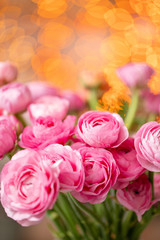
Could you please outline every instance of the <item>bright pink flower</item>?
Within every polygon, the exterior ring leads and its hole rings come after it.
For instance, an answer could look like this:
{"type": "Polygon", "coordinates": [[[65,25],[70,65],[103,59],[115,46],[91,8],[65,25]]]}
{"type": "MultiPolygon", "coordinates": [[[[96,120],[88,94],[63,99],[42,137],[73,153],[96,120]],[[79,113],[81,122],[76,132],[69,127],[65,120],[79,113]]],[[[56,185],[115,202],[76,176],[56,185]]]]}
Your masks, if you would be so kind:
{"type": "Polygon", "coordinates": [[[128,131],[124,124],[122,118],[118,115],[119,114],[102,111],[89,111],[81,115],[78,122],[77,129],[77,137],[79,138],[89,145],[93,147],[108,148],[113,147],[111,148],[117,147],[124,141],[128,138],[128,131]]]}
{"type": "Polygon", "coordinates": [[[160,115],[160,94],[154,94],[149,91],[150,90],[146,90],[144,91],[143,92],[142,97],[143,97],[145,104],[145,110],[149,112],[153,112],[160,115]]]}
{"type": "Polygon", "coordinates": [[[110,150],[118,166],[120,171],[120,175],[119,175],[116,183],[114,186],[115,189],[122,188],[126,188],[124,187],[128,186],[129,182],[134,180],[138,178],[143,172],[144,174],[145,169],[141,166],[137,160],[136,153],[134,146],[134,139],[129,137],[126,141],[121,144],[118,148],[110,150]]]}
{"type": "Polygon", "coordinates": [[[79,152],[75,150],[72,150],[70,146],[65,146],[58,144],[52,144],[45,148],[44,151],[46,153],[47,159],[50,159],[50,163],[55,163],[58,161],[60,161],[59,167],[60,171],[59,177],[60,185],[60,190],[63,192],[69,192],[74,190],[79,191],[81,191],[83,187],[84,183],[84,169],[82,160],[81,156],[79,152]]]}
{"type": "Polygon", "coordinates": [[[49,95],[52,96],[58,96],[59,94],[58,89],[53,87],[48,83],[40,81],[30,81],[32,82],[27,82],[26,84],[28,87],[31,93],[32,97],[32,101],[34,101],[39,98],[43,96],[49,95]]]}
{"type": "Polygon", "coordinates": [[[148,179],[148,177],[144,174],[143,174],[136,180],[131,184],[128,185],[127,188],[117,190],[117,198],[120,203],[124,206],[130,210],[134,211],[137,215],[138,219],[138,221],[141,221],[142,217],[142,216],[146,211],[150,209],[154,202],[152,202],[152,189],[151,184],[148,179]]]}
{"type": "Polygon", "coordinates": [[[137,159],[141,165],[143,167],[150,171],[157,172],[159,172],[160,170],[160,123],[153,121],[152,121],[143,125],[136,134],[135,137],[135,147],[137,154],[137,159]]]}
{"type": "Polygon", "coordinates": [[[31,150],[24,150],[19,152],[13,156],[12,160],[7,163],[2,170],[1,175],[1,202],[8,216],[16,221],[23,226],[28,226],[36,224],[41,221],[45,214],[46,210],[51,209],[57,198],[58,193],[59,189],[59,185],[58,176],[59,172],[57,167],[47,165],[46,161],[41,154],[35,151],[31,150]]]}
{"type": "Polygon", "coordinates": [[[16,139],[16,132],[9,118],[5,117],[0,117],[0,158],[2,158],[4,154],[8,153],[10,151],[14,148],[16,139]]]}
{"type": "Polygon", "coordinates": [[[78,111],[83,109],[85,105],[85,103],[83,99],[77,94],[69,90],[63,90],[61,94],[62,98],[67,99],[69,102],[69,110],[72,111],[78,111]]]}
{"type": "Polygon", "coordinates": [[[153,184],[154,188],[154,197],[155,199],[159,199],[160,201],[160,173],[154,173],[154,186],[153,184]]]}
{"type": "Polygon", "coordinates": [[[30,102],[31,100],[31,94],[28,88],[28,87],[21,83],[10,83],[12,84],[8,84],[0,88],[0,108],[2,108],[6,110],[10,113],[17,113],[25,110],[30,102]]]}
{"type": "Polygon", "coordinates": [[[20,137],[20,140],[19,145],[24,148],[41,149],[42,149],[51,144],[56,143],[65,144],[68,139],[73,135],[74,131],[75,116],[68,115],[64,122],[60,120],[50,117],[40,117],[38,118],[33,126],[27,126],[24,130],[20,137]]]}
{"type": "Polygon", "coordinates": [[[28,107],[29,114],[32,121],[33,123],[37,118],[41,117],[45,117],[50,116],[61,120],[65,117],[67,113],[69,108],[69,104],[68,100],[57,97],[51,96],[45,96],[38,99],[28,107]]]}
{"type": "Polygon", "coordinates": [[[18,73],[17,67],[8,61],[4,62],[0,62],[0,85],[14,81],[17,77],[18,73]]]}
{"type": "Polygon", "coordinates": [[[106,199],[108,191],[110,190],[115,183],[119,174],[119,170],[113,157],[111,153],[108,151],[104,149],[98,149],[90,147],[83,147],[79,149],[79,151],[82,157],[85,173],[85,179],[84,186],[81,192],[75,192],[77,191],[72,192],[72,194],[78,201],[86,203],[87,202],[94,204],[100,203],[104,201],[106,199]]]}
{"type": "Polygon", "coordinates": [[[130,63],[126,65],[118,68],[116,72],[117,72],[117,76],[129,87],[134,87],[138,85],[142,86],[148,82],[148,81],[154,73],[154,70],[150,66],[145,63],[130,63]]]}

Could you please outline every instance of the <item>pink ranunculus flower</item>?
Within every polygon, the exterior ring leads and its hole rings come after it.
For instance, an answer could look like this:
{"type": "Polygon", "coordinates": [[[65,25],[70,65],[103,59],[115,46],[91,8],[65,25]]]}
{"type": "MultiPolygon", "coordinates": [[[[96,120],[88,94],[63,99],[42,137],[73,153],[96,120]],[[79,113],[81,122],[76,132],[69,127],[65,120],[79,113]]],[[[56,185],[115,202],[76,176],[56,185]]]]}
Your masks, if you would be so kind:
{"type": "Polygon", "coordinates": [[[10,122],[10,124],[9,122],[10,128],[12,124],[12,128],[16,130],[17,134],[18,133],[22,132],[23,128],[22,124],[14,115],[11,114],[7,115],[0,115],[0,122],[2,120],[6,120],[10,122]]]}
{"type": "Polygon", "coordinates": [[[66,119],[62,122],[61,120],[56,119],[49,116],[47,117],[39,117],[35,122],[33,126],[26,126],[24,130],[20,136],[20,140],[19,145],[24,148],[41,149],[42,149],[51,144],[56,143],[65,144],[68,139],[72,136],[74,132],[75,116],[68,115],[66,119]]]}
{"type": "Polygon", "coordinates": [[[13,81],[17,78],[18,72],[17,67],[10,62],[8,61],[4,62],[0,62],[0,85],[2,85],[6,83],[9,83],[13,81]]]}
{"type": "Polygon", "coordinates": [[[87,144],[93,147],[104,148],[112,148],[117,147],[124,141],[128,138],[129,132],[128,134],[128,129],[126,128],[122,119],[118,114],[104,111],[89,111],[85,113],[80,116],[77,126],[77,137],[79,138],[87,144]]]}
{"type": "Polygon", "coordinates": [[[28,87],[31,93],[32,97],[32,101],[34,101],[39,98],[43,96],[48,96],[46,95],[54,96],[58,96],[59,94],[59,93],[58,89],[53,87],[48,83],[40,81],[29,81],[31,82],[27,82],[26,84],[28,87]]]}
{"type": "Polygon", "coordinates": [[[137,154],[137,159],[141,165],[143,167],[150,171],[155,172],[160,172],[160,123],[159,123],[155,121],[151,121],[143,125],[136,134],[134,144],[135,142],[135,147],[137,154]]]}
{"type": "Polygon", "coordinates": [[[137,160],[136,153],[134,146],[134,139],[130,137],[127,140],[121,144],[118,148],[110,150],[118,166],[120,171],[120,175],[119,175],[116,183],[114,186],[115,189],[124,188],[127,186],[128,186],[129,182],[134,180],[138,178],[143,172],[144,174],[145,169],[141,166],[137,160]]]}
{"type": "Polygon", "coordinates": [[[10,113],[17,113],[25,110],[30,102],[31,100],[31,94],[27,86],[23,85],[25,84],[14,82],[16,83],[11,83],[4,86],[0,88],[0,108],[2,108],[6,110],[10,113]]]}
{"type": "Polygon", "coordinates": [[[57,162],[58,161],[60,162],[59,167],[60,171],[59,176],[60,186],[60,190],[63,192],[80,191],[82,190],[84,183],[84,179],[85,175],[84,174],[84,169],[81,155],[78,151],[74,150],[69,146],[65,146],[58,144],[52,144],[45,148],[44,151],[46,153],[47,159],[50,159],[50,163],[52,164],[57,162]]]}
{"type": "Polygon", "coordinates": [[[68,90],[65,90],[61,92],[61,97],[68,100],[69,102],[69,110],[72,111],[77,111],[81,110],[85,107],[85,103],[83,99],[77,94],[72,91],[68,90]]]}
{"type": "Polygon", "coordinates": [[[138,221],[141,221],[142,217],[142,216],[146,211],[150,209],[150,208],[154,203],[154,201],[152,201],[152,188],[151,184],[148,179],[148,177],[144,174],[132,183],[127,186],[127,188],[117,190],[117,198],[120,203],[124,206],[130,210],[134,211],[137,215],[138,219],[138,221]]]}
{"type": "Polygon", "coordinates": [[[0,118],[0,160],[3,156],[3,155],[9,152],[14,148],[16,140],[16,132],[9,118],[5,117],[0,118]]]}
{"type": "Polygon", "coordinates": [[[59,189],[59,182],[58,178],[59,172],[57,165],[56,167],[47,165],[46,159],[39,153],[33,150],[23,150],[15,154],[11,160],[6,164],[2,170],[1,175],[1,202],[8,216],[16,221],[23,226],[28,226],[36,224],[41,221],[45,214],[46,210],[51,209],[57,198],[59,189]]]}
{"type": "Polygon", "coordinates": [[[160,93],[158,94],[154,94],[147,89],[148,90],[143,91],[142,96],[144,100],[145,106],[145,110],[149,112],[153,112],[160,115],[160,93]]]}
{"type": "Polygon", "coordinates": [[[67,113],[69,108],[69,104],[68,100],[59,97],[51,96],[44,96],[40,98],[39,98],[28,107],[29,114],[32,122],[34,122],[37,118],[41,117],[45,117],[50,116],[61,120],[65,117],[67,113]]]}
{"type": "Polygon", "coordinates": [[[155,71],[150,66],[145,63],[130,63],[126,65],[118,68],[116,72],[118,77],[129,87],[132,87],[130,88],[137,86],[137,85],[142,86],[148,82],[148,81],[154,73],[155,71]]]}
{"type": "Polygon", "coordinates": [[[83,147],[79,149],[79,151],[82,157],[84,167],[85,175],[85,180],[83,189],[79,192],[75,191],[71,194],[79,201],[85,203],[87,202],[93,204],[101,203],[102,202],[106,199],[108,191],[110,190],[117,180],[117,178],[119,174],[119,170],[114,159],[112,154],[108,151],[104,149],[89,147],[83,147]]]}

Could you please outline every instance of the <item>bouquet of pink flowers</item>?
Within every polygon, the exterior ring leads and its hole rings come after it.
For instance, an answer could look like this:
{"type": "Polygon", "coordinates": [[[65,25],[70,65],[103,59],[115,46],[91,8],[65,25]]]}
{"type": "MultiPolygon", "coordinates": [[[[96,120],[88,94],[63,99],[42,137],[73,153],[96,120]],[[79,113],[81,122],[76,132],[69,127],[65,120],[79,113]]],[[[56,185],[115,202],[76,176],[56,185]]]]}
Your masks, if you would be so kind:
{"type": "MultiPolygon", "coordinates": [[[[150,122],[141,116],[141,120],[135,114],[139,103],[138,98],[141,92],[142,87],[155,71],[145,64],[131,64],[116,70],[119,77],[134,90],[133,100],[126,110],[116,113],[105,111],[92,110],[81,97],[70,91],[60,91],[45,83],[39,82],[31,82],[24,84],[16,82],[8,83],[16,79],[17,73],[16,67],[8,62],[0,64],[0,80],[1,84],[0,93],[0,141],[1,145],[0,154],[1,159],[7,156],[8,161],[3,168],[0,175],[1,193],[1,203],[8,217],[13,219],[23,226],[28,226],[37,224],[42,220],[46,213],[54,224],[50,229],[57,239],[72,240],[84,239],[89,240],[113,239],[120,240],[138,240],[141,233],[155,214],[160,213],[160,207],[158,203],[160,199],[160,123],[154,119],[150,122]]],[[[160,96],[156,95],[153,108],[153,112],[160,113],[160,96]]],[[[154,95],[146,89],[142,99],[149,105],[146,99],[154,95]]],[[[150,113],[153,107],[150,103],[150,113]]]]}

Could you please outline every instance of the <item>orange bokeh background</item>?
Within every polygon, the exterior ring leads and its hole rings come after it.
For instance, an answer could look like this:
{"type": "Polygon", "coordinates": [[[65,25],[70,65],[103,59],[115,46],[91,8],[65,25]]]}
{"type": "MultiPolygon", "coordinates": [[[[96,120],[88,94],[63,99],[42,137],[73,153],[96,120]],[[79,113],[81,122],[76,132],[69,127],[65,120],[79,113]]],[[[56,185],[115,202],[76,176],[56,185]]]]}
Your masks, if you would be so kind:
{"type": "Polygon", "coordinates": [[[156,74],[149,84],[153,93],[160,93],[160,41],[159,37],[160,29],[160,4],[158,0],[116,0],[114,1],[104,0],[35,0],[31,1],[21,0],[0,0],[0,61],[11,60],[19,67],[19,81],[42,80],[51,82],[56,86],[62,88],[68,88],[76,90],[80,87],[79,79],[83,71],[94,72],[106,72],[108,81],[113,81],[113,74],[116,68],[131,62],[145,62],[152,66],[156,70],[156,74]]]}

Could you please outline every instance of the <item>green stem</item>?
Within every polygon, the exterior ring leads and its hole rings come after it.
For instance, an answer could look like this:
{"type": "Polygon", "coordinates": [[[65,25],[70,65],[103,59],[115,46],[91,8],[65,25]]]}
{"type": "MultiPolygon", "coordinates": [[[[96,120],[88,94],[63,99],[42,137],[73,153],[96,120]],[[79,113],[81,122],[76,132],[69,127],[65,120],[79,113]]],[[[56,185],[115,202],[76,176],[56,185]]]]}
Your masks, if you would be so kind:
{"type": "Polygon", "coordinates": [[[138,89],[134,89],[132,96],[131,102],[127,113],[126,116],[125,121],[125,125],[126,125],[128,129],[130,129],[134,120],[135,115],[137,110],[139,99],[139,91],[138,89]]]}
{"type": "Polygon", "coordinates": [[[98,101],[97,96],[97,88],[91,88],[90,90],[90,94],[88,102],[91,110],[96,110],[97,105],[98,101]]]}

